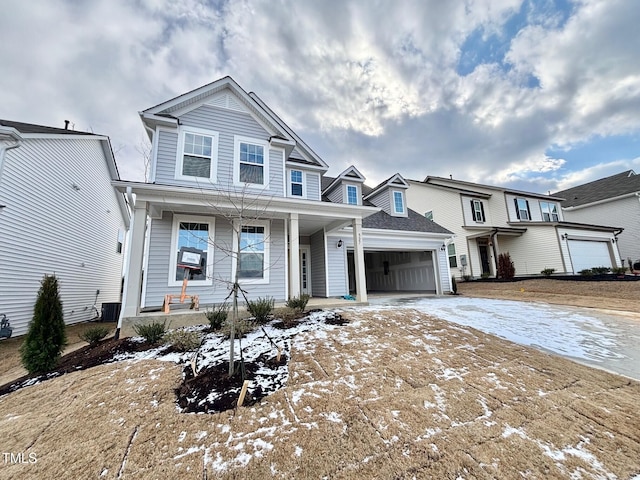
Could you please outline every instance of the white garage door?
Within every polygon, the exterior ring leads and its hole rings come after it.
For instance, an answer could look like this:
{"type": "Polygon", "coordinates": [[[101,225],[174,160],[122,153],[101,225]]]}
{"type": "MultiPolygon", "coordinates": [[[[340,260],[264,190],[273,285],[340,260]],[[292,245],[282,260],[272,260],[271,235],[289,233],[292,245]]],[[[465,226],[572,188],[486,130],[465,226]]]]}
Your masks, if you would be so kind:
{"type": "Polygon", "coordinates": [[[595,241],[569,240],[568,245],[575,274],[582,270],[600,266],[611,267],[612,265],[609,250],[609,243],[606,241],[595,241]]]}

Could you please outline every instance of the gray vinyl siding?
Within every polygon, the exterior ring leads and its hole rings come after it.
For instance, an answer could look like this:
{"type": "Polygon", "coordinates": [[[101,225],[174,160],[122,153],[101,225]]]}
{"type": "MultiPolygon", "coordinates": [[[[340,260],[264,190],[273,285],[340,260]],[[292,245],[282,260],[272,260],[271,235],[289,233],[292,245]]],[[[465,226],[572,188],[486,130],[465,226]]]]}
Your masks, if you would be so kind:
{"type": "Polygon", "coordinates": [[[391,196],[389,189],[386,188],[368,200],[376,206],[381,208],[391,216],[394,212],[391,211],[390,195],[391,196]]]}
{"type": "Polygon", "coordinates": [[[321,297],[327,297],[326,280],[325,249],[325,241],[324,232],[321,230],[310,236],[311,254],[311,271],[312,291],[314,296],[321,297]]]}
{"type": "Polygon", "coordinates": [[[42,278],[46,274],[55,274],[59,283],[65,323],[70,324],[90,320],[94,315],[92,308],[94,301],[99,312],[103,303],[120,301],[123,254],[116,252],[119,229],[124,233],[125,223],[118,201],[118,195],[111,185],[111,179],[100,140],[90,138],[84,139],[25,139],[20,147],[6,152],[0,185],[0,204],[7,206],[0,211],[0,313],[6,314],[17,336],[26,333],[42,278]]]}
{"type": "MultiPolygon", "coordinates": [[[[185,127],[195,127],[218,133],[217,158],[217,184],[211,184],[205,178],[197,187],[216,189],[226,189],[233,185],[234,135],[252,138],[269,143],[270,135],[250,114],[208,105],[203,105],[179,117],[180,123],[185,127]]],[[[158,148],[156,170],[156,182],[162,184],[186,186],[196,186],[195,182],[175,178],[177,151],[179,143],[178,132],[170,132],[160,129],[158,137],[158,148]]],[[[260,192],[275,196],[283,196],[284,189],[283,184],[283,150],[269,147],[269,188],[260,192]]]]}
{"type": "MultiPolygon", "coordinates": [[[[162,306],[165,294],[180,294],[182,286],[169,286],[169,271],[171,263],[171,243],[173,223],[173,214],[165,211],[162,219],[152,219],[151,226],[146,285],[144,307],[162,306]]],[[[233,230],[228,220],[222,217],[214,217],[214,229],[212,239],[214,247],[213,285],[188,285],[187,293],[191,295],[199,295],[201,304],[206,305],[223,302],[229,293],[228,286],[232,278],[232,256],[224,251],[232,242],[233,230]]],[[[278,301],[285,300],[285,255],[284,220],[272,220],[270,228],[269,284],[243,284],[243,288],[247,293],[248,299],[271,296],[278,301]]]]}
{"type": "Polygon", "coordinates": [[[307,186],[306,184],[307,194],[307,199],[316,201],[320,201],[321,197],[320,188],[320,175],[317,173],[308,172],[306,174],[307,186]]]}
{"type": "Polygon", "coordinates": [[[328,195],[329,200],[333,203],[344,203],[344,185],[341,183],[331,191],[328,195]]]}
{"type": "Polygon", "coordinates": [[[333,239],[327,239],[327,256],[328,278],[328,297],[342,296],[349,294],[348,283],[346,252],[347,250],[344,246],[341,248],[336,248],[337,242],[334,242],[333,239]]]}

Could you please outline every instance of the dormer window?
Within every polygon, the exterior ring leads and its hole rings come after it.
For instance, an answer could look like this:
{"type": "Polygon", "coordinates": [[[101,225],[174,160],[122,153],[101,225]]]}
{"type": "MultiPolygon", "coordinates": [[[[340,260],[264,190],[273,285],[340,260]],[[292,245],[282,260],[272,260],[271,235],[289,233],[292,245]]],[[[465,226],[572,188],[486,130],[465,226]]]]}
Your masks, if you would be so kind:
{"type": "Polygon", "coordinates": [[[516,210],[516,215],[519,220],[527,220],[525,221],[531,220],[531,215],[528,200],[522,198],[514,199],[516,210]]]}
{"type": "Polygon", "coordinates": [[[558,222],[559,218],[557,204],[550,202],[545,202],[541,201],[540,206],[542,214],[543,221],[549,222],[553,221],[554,222],[558,222]]]}
{"type": "Polygon", "coordinates": [[[358,205],[358,191],[357,186],[353,185],[348,185],[346,186],[347,198],[347,203],[353,205],[358,205]]]}
{"type": "Polygon", "coordinates": [[[397,214],[404,214],[405,212],[404,204],[403,193],[399,191],[393,191],[393,198],[394,212],[397,214]]]}

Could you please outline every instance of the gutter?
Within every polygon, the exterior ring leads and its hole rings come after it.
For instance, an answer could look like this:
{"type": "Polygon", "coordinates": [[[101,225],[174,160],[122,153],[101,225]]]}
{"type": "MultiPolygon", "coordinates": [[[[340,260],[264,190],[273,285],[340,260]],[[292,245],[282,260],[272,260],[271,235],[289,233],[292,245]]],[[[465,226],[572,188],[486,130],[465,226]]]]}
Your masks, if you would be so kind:
{"type": "MultiPolygon", "coordinates": [[[[9,150],[17,148],[22,145],[22,137],[19,131],[14,128],[0,126],[0,140],[4,140],[6,138],[11,139],[15,142],[7,146],[0,145],[0,182],[2,178],[2,174],[4,163],[5,153],[9,150]]],[[[0,205],[0,211],[6,207],[5,205],[0,205]]]]}

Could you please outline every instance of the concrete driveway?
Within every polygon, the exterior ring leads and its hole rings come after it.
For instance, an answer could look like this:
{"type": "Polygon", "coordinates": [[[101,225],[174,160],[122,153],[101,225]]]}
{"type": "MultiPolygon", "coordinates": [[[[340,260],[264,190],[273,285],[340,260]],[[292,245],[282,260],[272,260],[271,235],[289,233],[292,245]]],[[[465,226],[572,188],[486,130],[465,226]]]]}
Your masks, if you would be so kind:
{"type": "Polygon", "coordinates": [[[581,363],[610,371],[640,380],[640,315],[546,304],[452,296],[437,297],[395,296],[370,297],[370,306],[365,308],[379,310],[384,309],[413,308],[448,321],[476,328],[484,332],[494,334],[520,344],[531,346],[567,357],[581,363]]]}

